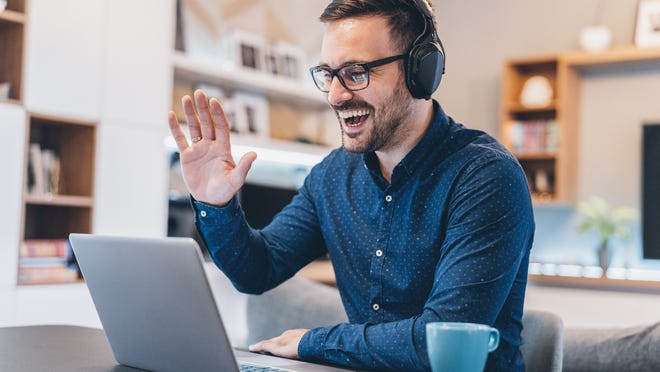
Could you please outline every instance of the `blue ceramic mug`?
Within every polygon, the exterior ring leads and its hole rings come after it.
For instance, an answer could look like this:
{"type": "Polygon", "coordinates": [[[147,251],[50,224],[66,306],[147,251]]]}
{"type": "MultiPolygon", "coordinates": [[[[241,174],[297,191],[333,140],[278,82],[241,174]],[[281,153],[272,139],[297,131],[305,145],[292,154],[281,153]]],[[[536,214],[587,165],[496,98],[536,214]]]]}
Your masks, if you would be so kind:
{"type": "Polygon", "coordinates": [[[482,372],[485,366],[488,354],[496,349],[499,344],[499,330],[486,325],[470,323],[440,322],[426,323],[426,337],[429,361],[433,372],[482,372]]]}

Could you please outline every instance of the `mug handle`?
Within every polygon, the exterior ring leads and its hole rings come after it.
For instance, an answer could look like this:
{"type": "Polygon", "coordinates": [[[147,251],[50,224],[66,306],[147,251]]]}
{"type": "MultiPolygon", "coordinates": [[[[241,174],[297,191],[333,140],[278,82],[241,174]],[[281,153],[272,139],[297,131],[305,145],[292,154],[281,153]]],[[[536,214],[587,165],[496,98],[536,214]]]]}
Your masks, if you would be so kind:
{"type": "Polygon", "coordinates": [[[494,328],[491,328],[490,333],[488,345],[488,352],[491,352],[498,348],[499,342],[500,334],[498,330],[494,328]]]}

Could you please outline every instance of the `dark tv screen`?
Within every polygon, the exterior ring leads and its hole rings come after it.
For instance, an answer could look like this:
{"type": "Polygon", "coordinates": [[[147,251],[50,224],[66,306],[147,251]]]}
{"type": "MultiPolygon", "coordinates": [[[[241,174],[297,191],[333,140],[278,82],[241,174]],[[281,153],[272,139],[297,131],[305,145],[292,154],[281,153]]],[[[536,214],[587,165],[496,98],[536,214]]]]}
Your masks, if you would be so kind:
{"type": "Polygon", "coordinates": [[[646,259],[660,259],[660,124],[648,124],[643,126],[643,152],[642,156],[643,160],[642,179],[642,227],[643,257],[646,259]]]}

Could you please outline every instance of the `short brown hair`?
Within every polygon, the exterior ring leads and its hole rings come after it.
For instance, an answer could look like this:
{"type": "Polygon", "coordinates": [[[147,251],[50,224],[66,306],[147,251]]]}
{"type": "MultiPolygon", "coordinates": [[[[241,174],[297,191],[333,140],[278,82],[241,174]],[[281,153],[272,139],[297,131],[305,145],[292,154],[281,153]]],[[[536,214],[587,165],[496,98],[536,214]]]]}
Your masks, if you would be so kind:
{"type": "Polygon", "coordinates": [[[400,0],[333,0],[325,9],[320,17],[320,21],[324,23],[341,20],[346,18],[372,15],[385,17],[390,27],[390,35],[395,45],[395,49],[400,53],[407,53],[411,48],[415,40],[424,30],[425,20],[417,9],[410,1],[400,0]]]}

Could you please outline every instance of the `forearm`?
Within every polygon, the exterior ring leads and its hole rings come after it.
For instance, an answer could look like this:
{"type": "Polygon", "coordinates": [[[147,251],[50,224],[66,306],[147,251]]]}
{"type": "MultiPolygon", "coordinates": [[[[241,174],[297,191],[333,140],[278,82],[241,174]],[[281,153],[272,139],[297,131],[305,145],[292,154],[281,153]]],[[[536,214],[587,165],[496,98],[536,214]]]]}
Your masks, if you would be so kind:
{"type": "Polygon", "coordinates": [[[312,329],[304,335],[299,345],[298,352],[301,359],[308,360],[325,361],[353,368],[366,370],[415,371],[424,371],[428,369],[428,363],[425,357],[418,354],[426,349],[416,344],[413,333],[419,318],[413,318],[395,322],[376,324],[342,324],[312,329]]]}
{"type": "Polygon", "coordinates": [[[297,195],[289,206],[278,214],[268,227],[262,230],[251,229],[238,202],[234,197],[225,207],[214,207],[193,201],[196,225],[207,246],[210,254],[216,264],[228,277],[239,291],[250,293],[261,293],[276,286],[292,276],[302,267],[325,252],[325,246],[321,237],[316,219],[311,217],[313,208],[307,197],[297,195]]]}
{"type": "Polygon", "coordinates": [[[269,260],[266,253],[266,243],[257,231],[251,229],[245,220],[244,215],[236,199],[234,197],[226,206],[222,207],[209,206],[193,200],[193,207],[195,214],[195,224],[208,249],[210,255],[214,262],[227,276],[238,290],[248,293],[260,293],[271,287],[271,283],[275,281],[273,270],[269,266],[269,260]],[[255,276],[254,273],[261,273],[255,276]]]}

